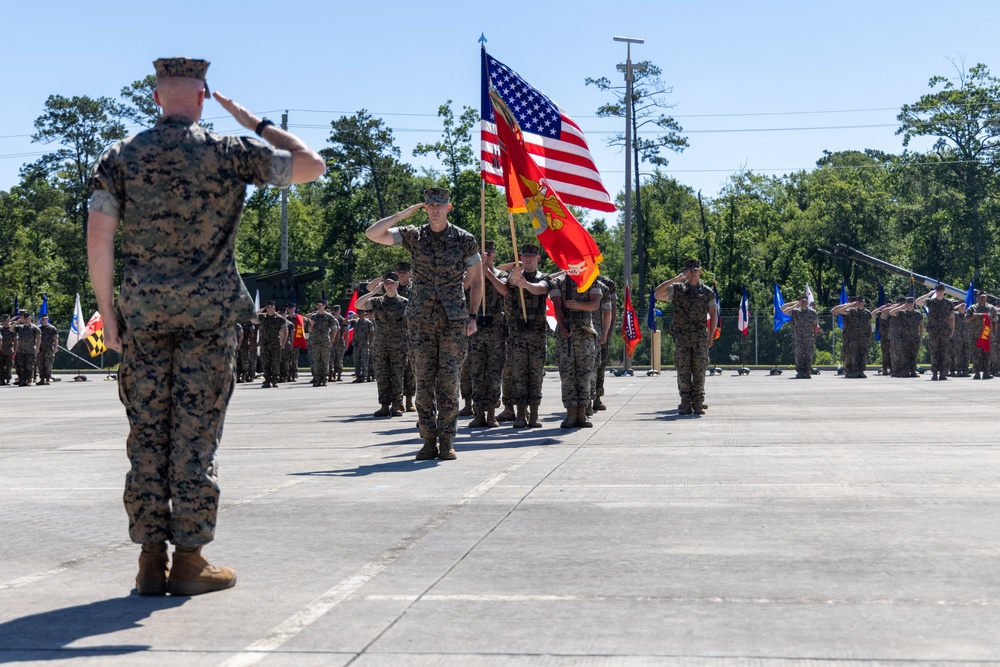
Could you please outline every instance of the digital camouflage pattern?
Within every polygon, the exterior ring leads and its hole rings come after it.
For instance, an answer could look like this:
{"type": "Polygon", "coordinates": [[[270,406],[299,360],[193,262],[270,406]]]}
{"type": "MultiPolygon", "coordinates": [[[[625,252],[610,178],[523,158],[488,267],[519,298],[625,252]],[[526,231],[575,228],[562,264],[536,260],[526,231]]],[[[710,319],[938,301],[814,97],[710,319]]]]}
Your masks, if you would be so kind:
{"type": "MultiPolygon", "coordinates": [[[[604,395],[604,383],[610,352],[610,332],[608,338],[602,345],[598,337],[597,364],[597,370],[595,377],[594,399],[604,395]]],[[[617,303],[617,288],[616,283],[604,274],[599,274],[596,281],[605,287],[601,302],[601,307],[599,313],[603,316],[604,311],[610,311],[615,314],[617,303]]],[[[611,331],[616,331],[614,318],[611,323],[611,331]]]]}
{"type": "Polygon", "coordinates": [[[375,314],[375,332],[373,348],[374,362],[374,370],[377,386],[379,404],[388,405],[402,401],[408,339],[407,321],[404,314],[409,301],[405,297],[383,295],[372,297],[365,306],[375,314]]]}
{"type": "Polygon", "coordinates": [[[41,331],[35,324],[20,324],[15,326],[16,344],[15,367],[19,386],[28,386],[34,377],[36,358],[36,348],[40,343],[41,331]]]}
{"type": "Polygon", "coordinates": [[[927,323],[928,339],[928,346],[931,358],[932,374],[944,376],[948,371],[951,342],[950,338],[951,330],[950,322],[956,302],[949,299],[941,299],[933,298],[925,301],[924,305],[928,311],[927,323]]]}
{"type": "Polygon", "coordinates": [[[259,326],[248,319],[241,323],[243,330],[243,338],[238,350],[237,369],[237,382],[253,382],[256,376],[256,369],[258,342],[259,326]]]}
{"type": "Polygon", "coordinates": [[[981,306],[977,303],[967,309],[966,316],[972,313],[973,317],[966,319],[971,341],[973,371],[976,376],[992,376],[991,354],[986,352],[976,345],[983,328],[983,314],[987,314],[993,329],[997,325],[997,312],[994,306],[988,304],[981,306]]]}
{"type": "Polygon", "coordinates": [[[253,302],[236,268],[235,239],[244,204],[247,184],[285,186],[291,182],[291,153],[273,149],[255,138],[216,135],[185,118],[174,116],[161,118],[154,127],[115,144],[96,162],[89,184],[94,193],[90,207],[121,220],[121,251],[124,262],[124,277],[118,301],[119,310],[131,329],[149,333],[171,331],[214,331],[253,316],[253,302]]]}
{"type": "Polygon", "coordinates": [[[468,341],[465,333],[470,312],[463,288],[463,279],[468,269],[481,262],[478,243],[470,233],[449,223],[441,233],[433,232],[429,224],[392,229],[394,245],[403,245],[411,254],[412,291],[406,312],[412,337],[418,423],[423,438],[451,442],[457,430],[458,406],[462,365],[468,353],[468,341]]]}
{"type": "Polygon", "coordinates": [[[797,308],[790,312],[793,326],[793,347],[797,378],[810,377],[813,363],[818,315],[814,309],[808,308],[804,310],[797,308]]]}
{"type": "Polygon", "coordinates": [[[335,332],[339,330],[339,325],[336,317],[327,312],[317,313],[310,315],[312,326],[308,340],[308,350],[310,361],[310,367],[314,383],[325,384],[329,375],[332,338],[335,332]]]}
{"type": "Polygon", "coordinates": [[[2,326],[0,329],[0,384],[9,385],[12,378],[12,367],[14,348],[16,337],[15,331],[7,326],[2,326]]]}
{"type": "Polygon", "coordinates": [[[844,313],[843,348],[845,377],[852,378],[864,377],[870,345],[872,329],[871,327],[872,315],[868,309],[857,307],[847,309],[844,313]]]}
{"type": "Polygon", "coordinates": [[[671,302],[674,308],[670,331],[675,339],[675,366],[677,373],[678,389],[682,407],[694,409],[700,407],[704,402],[704,392],[705,376],[709,363],[707,318],[710,307],[714,307],[715,299],[713,291],[703,283],[693,286],[685,282],[671,284],[671,302]]]}
{"type": "Polygon", "coordinates": [[[39,327],[41,343],[37,359],[37,369],[39,380],[43,380],[48,381],[52,379],[52,369],[56,351],[58,332],[55,326],[48,323],[39,327]]]}
{"type": "MultiPolygon", "coordinates": [[[[535,295],[523,289],[528,320],[524,320],[521,308],[519,292],[523,291],[516,287],[510,287],[510,292],[506,298],[512,315],[508,320],[508,344],[511,372],[511,403],[518,405],[534,405],[540,403],[542,396],[542,384],[547,351],[546,340],[549,331],[546,319],[546,295],[535,295]]],[[[537,283],[548,279],[546,274],[537,271],[524,273],[525,278],[530,282],[537,283]]]]}
{"type": "Polygon", "coordinates": [[[130,422],[127,451],[131,466],[126,478],[124,501],[129,520],[129,534],[134,543],[169,542],[181,546],[200,546],[213,540],[220,494],[216,453],[222,434],[226,409],[234,387],[237,334],[234,327],[214,332],[182,332],[147,334],[128,329],[123,335],[123,354],[119,372],[119,394],[130,422]]]}
{"type": "MultiPolygon", "coordinates": [[[[491,320],[489,324],[483,323],[477,328],[477,332],[469,338],[469,359],[467,363],[470,373],[472,399],[477,408],[488,411],[499,406],[506,354],[506,346],[508,334],[506,316],[504,311],[505,297],[499,293],[489,279],[485,279],[484,306],[487,320],[491,320]]],[[[500,281],[505,282],[508,274],[493,267],[489,269],[500,281]]]]}
{"type": "Polygon", "coordinates": [[[354,361],[358,377],[364,379],[371,377],[373,373],[373,352],[372,348],[375,331],[375,323],[370,320],[359,320],[354,325],[353,345],[354,353],[354,361]]]}
{"type": "MultiPolygon", "coordinates": [[[[900,321],[899,328],[899,372],[898,377],[908,377],[916,375],[917,365],[917,359],[921,342],[920,327],[923,321],[923,314],[918,309],[912,311],[902,310],[892,317],[900,321]]],[[[895,349],[893,353],[894,367],[897,358],[895,349]]],[[[895,367],[892,375],[897,376],[895,367]]]]}
{"type": "Polygon", "coordinates": [[[330,370],[329,371],[331,380],[339,378],[343,370],[343,363],[346,346],[346,338],[348,331],[348,324],[346,319],[340,315],[335,315],[338,325],[339,335],[335,335],[335,341],[331,350],[330,370]]]}
{"type": "Polygon", "coordinates": [[[583,302],[601,301],[603,294],[603,288],[595,281],[587,292],[581,294],[577,291],[575,283],[568,276],[553,282],[549,294],[555,303],[562,303],[563,322],[571,333],[567,339],[560,330],[556,333],[557,362],[560,376],[562,401],[565,408],[584,407],[591,398],[594,380],[597,337],[597,331],[595,327],[595,317],[599,317],[599,311],[585,311],[568,309],[565,305],[568,300],[583,302]]]}
{"type": "Polygon", "coordinates": [[[971,348],[974,343],[970,339],[970,327],[964,318],[964,314],[955,312],[955,331],[950,343],[950,371],[956,375],[967,376],[969,366],[971,362],[971,348]]]}
{"type": "Polygon", "coordinates": [[[266,382],[275,383],[281,378],[281,357],[282,353],[281,338],[281,331],[287,331],[288,320],[276,313],[271,315],[265,313],[258,316],[259,326],[259,339],[261,368],[266,382]]]}

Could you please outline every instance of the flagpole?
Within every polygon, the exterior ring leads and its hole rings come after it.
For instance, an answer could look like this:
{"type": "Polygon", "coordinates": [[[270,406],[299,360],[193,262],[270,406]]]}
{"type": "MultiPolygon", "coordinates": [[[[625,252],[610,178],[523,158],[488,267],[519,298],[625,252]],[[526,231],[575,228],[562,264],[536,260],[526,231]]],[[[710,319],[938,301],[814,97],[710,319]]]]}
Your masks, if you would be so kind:
{"type": "MultiPolygon", "coordinates": [[[[512,241],[515,266],[520,268],[521,264],[519,258],[518,248],[516,236],[516,231],[512,213],[508,212],[512,241]]],[[[525,302],[524,290],[523,286],[519,286],[519,292],[523,321],[527,323],[526,307],[525,302]]]]}
{"type": "MultiPolygon", "coordinates": [[[[481,218],[481,256],[484,262],[485,254],[485,181],[481,181],[481,194],[480,198],[481,218]]],[[[481,308],[484,325],[486,314],[486,290],[485,265],[483,265],[483,271],[481,271],[481,289],[482,293],[481,304],[481,308]]]]}

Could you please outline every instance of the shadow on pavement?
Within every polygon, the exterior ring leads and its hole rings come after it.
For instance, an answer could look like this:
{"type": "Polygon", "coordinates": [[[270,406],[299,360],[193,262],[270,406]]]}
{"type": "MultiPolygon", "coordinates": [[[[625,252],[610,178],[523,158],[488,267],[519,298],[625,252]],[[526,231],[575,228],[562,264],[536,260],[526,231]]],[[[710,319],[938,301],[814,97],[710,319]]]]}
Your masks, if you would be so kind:
{"type": "Polygon", "coordinates": [[[160,597],[132,595],[128,597],[110,599],[43,612],[11,620],[0,624],[0,663],[15,663],[130,654],[149,650],[151,646],[126,644],[82,647],[70,647],[73,643],[86,638],[141,627],[141,622],[157,611],[174,608],[184,604],[187,598],[164,596],[160,597]]]}

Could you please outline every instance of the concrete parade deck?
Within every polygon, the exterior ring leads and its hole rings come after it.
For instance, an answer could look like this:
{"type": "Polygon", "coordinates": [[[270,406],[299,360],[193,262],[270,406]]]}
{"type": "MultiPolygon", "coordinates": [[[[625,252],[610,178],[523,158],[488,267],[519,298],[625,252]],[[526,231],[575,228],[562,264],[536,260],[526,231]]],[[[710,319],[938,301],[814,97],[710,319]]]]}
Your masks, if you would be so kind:
{"type": "Polygon", "coordinates": [[[675,375],[606,378],[608,411],[596,413],[593,429],[561,431],[558,376],[550,371],[544,385],[543,429],[459,430],[457,462],[413,462],[419,443],[414,416],[374,419],[376,384],[336,384],[314,389],[305,380],[273,391],[240,384],[233,398],[220,453],[222,504],[216,541],[205,549],[209,560],[236,568],[239,584],[229,591],[190,598],[132,596],[138,548],[128,541],[123,497],[126,422],[115,384],[92,373],[90,382],[0,390],[0,663],[60,665],[322,666],[445,665],[651,665],[1000,664],[1000,443],[997,404],[1000,381],[869,378],[851,381],[827,372],[806,381],[755,371],[745,378],[728,371],[707,379],[708,415],[678,418],[675,375]]]}

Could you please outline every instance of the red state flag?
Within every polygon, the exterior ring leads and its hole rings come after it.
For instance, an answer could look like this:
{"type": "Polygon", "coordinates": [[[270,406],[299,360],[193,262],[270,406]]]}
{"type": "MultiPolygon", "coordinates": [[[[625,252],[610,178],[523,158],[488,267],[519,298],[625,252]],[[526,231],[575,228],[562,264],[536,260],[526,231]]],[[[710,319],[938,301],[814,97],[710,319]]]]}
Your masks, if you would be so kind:
{"type": "Polygon", "coordinates": [[[308,349],[308,344],[304,329],[304,317],[300,314],[296,314],[293,319],[295,327],[294,332],[293,347],[301,349],[308,349]]]}
{"type": "MultiPolygon", "coordinates": [[[[350,300],[346,311],[348,320],[354,320],[357,316],[357,309],[356,304],[359,292],[356,289],[350,300]]],[[[344,349],[348,348],[352,344],[354,329],[352,324],[344,335],[344,349]]]]}
{"type": "Polygon", "coordinates": [[[577,285],[578,292],[586,291],[600,272],[599,265],[603,258],[597,244],[569,210],[529,156],[520,138],[516,121],[500,97],[491,93],[502,152],[502,166],[508,186],[506,190],[509,210],[514,211],[524,207],[530,216],[533,229],[540,244],[555,264],[566,272],[577,285]]]}
{"type": "Polygon", "coordinates": [[[631,302],[630,287],[626,284],[625,293],[625,308],[621,332],[628,356],[631,358],[635,348],[642,339],[642,335],[639,323],[639,318],[631,302]]]}

